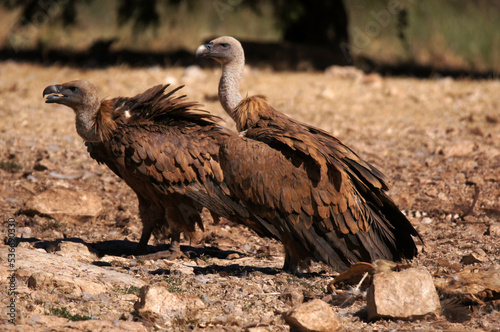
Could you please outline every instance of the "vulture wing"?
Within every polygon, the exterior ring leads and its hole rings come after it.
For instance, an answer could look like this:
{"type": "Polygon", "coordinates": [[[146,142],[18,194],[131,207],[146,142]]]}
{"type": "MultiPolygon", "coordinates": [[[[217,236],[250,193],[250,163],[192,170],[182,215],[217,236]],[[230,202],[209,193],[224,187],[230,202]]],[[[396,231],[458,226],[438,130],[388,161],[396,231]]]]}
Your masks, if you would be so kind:
{"type": "Polygon", "coordinates": [[[307,170],[310,160],[296,157],[292,160],[280,151],[252,139],[243,138],[240,143],[226,142],[221,153],[221,165],[224,173],[233,180],[229,183],[230,190],[237,195],[254,214],[271,222],[280,233],[280,238],[285,246],[287,255],[285,268],[295,269],[298,262],[310,257],[341,269],[346,269],[353,263],[359,261],[371,261],[381,258],[397,260],[407,257],[413,257],[416,253],[416,248],[410,234],[411,224],[398,224],[406,220],[402,214],[402,220],[389,220],[384,213],[379,212],[390,202],[386,196],[382,196],[381,202],[376,204],[365,199],[349,180],[347,173],[341,172],[342,184],[340,191],[327,178],[315,183],[311,180],[307,170]]]}
{"type": "MultiPolygon", "coordinates": [[[[266,209],[269,214],[274,208],[281,213],[280,223],[285,223],[291,233],[300,232],[302,242],[306,241],[311,251],[317,250],[323,261],[332,263],[332,259],[338,266],[345,267],[356,261],[372,261],[378,258],[397,260],[414,257],[417,252],[411,235],[419,236],[406,218],[384,192],[387,188],[385,177],[376,169],[362,160],[351,150],[323,130],[300,123],[273,109],[261,95],[242,100],[236,110],[240,120],[237,124],[239,130],[244,131],[246,137],[263,142],[276,152],[265,150],[269,155],[278,152],[281,156],[262,155],[258,161],[257,153],[251,161],[259,166],[251,166],[266,174],[265,177],[256,175],[241,180],[254,182],[248,188],[258,187],[258,192],[240,188],[241,199],[253,201],[256,209],[266,209]],[[275,165],[287,165],[284,169],[275,165]],[[267,184],[267,189],[262,188],[267,184]]],[[[251,169],[238,169],[242,176],[251,173],[251,169]]]]}
{"type": "MultiPolygon", "coordinates": [[[[177,223],[179,228],[186,232],[194,231],[194,220],[202,227],[201,220],[195,212],[186,219],[187,210],[201,211],[202,206],[208,208],[214,216],[222,216],[250,227],[261,236],[278,238],[278,233],[273,225],[252,215],[238,198],[233,197],[227,186],[225,177],[219,163],[219,155],[220,142],[229,137],[237,137],[234,133],[217,124],[218,118],[203,110],[198,110],[199,104],[185,101],[184,96],[178,97],[174,95],[175,90],[165,93],[166,86],[156,86],[133,98],[117,98],[102,102],[101,108],[116,110],[110,115],[118,124],[118,128],[105,143],[93,144],[94,155],[105,163],[128,183],[138,194],[163,206],[168,210],[175,210],[174,203],[167,207],[169,201],[183,201],[187,207],[178,206],[180,211],[174,211],[175,217],[170,219],[185,220],[177,223]]],[[[99,118],[97,122],[106,123],[99,118]]]]}
{"type": "Polygon", "coordinates": [[[163,195],[170,195],[186,197],[199,205],[208,208],[212,213],[246,225],[255,231],[261,236],[278,238],[278,233],[273,225],[255,216],[230,191],[219,161],[219,145],[217,141],[219,135],[226,138],[233,137],[237,140],[237,136],[225,129],[216,125],[207,127],[196,126],[192,127],[190,123],[184,122],[182,128],[167,126],[143,125],[133,125],[122,128],[109,143],[109,148],[113,154],[121,174],[127,173],[133,175],[136,187],[145,182],[151,185],[154,191],[163,195]]]}

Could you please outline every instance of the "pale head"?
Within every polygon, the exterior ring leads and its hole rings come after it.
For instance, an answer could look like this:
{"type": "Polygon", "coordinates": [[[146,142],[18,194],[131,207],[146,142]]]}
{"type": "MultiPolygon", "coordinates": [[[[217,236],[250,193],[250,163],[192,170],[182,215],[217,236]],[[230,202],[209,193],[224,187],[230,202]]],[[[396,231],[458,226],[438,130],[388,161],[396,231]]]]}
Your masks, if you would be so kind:
{"type": "Polygon", "coordinates": [[[101,136],[96,131],[95,123],[96,115],[100,108],[100,101],[97,88],[91,83],[87,81],[77,80],[66,83],[48,86],[43,90],[43,97],[46,97],[45,103],[55,103],[67,106],[74,110],[76,117],[76,127],[78,134],[88,142],[97,142],[101,140],[101,136]]]}
{"type": "Polygon", "coordinates": [[[196,58],[210,58],[218,62],[223,65],[225,65],[235,60],[242,61],[244,62],[244,52],[240,42],[233,37],[229,36],[224,36],[214,39],[206,44],[200,45],[196,51],[196,58]]]}
{"type": "Polygon", "coordinates": [[[58,103],[70,107],[76,112],[93,110],[94,112],[98,109],[100,102],[97,88],[90,82],[82,80],[75,80],[62,84],[52,85],[45,88],[43,92],[43,96],[46,97],[46,103],[58,103]]]}

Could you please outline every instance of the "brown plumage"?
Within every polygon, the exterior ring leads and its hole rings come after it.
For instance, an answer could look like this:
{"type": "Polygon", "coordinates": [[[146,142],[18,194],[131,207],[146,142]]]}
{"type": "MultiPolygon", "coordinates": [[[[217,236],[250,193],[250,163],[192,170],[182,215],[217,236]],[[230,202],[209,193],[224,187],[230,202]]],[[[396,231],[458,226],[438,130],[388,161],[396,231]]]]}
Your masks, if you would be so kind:
{"type": "Polygon", "coordinates": [[[250,213],[236,198],[232,197],[224,181],[224,175],[218,160],[220,141],[228,137],[236,142],[240,141],[235,134],[217,124],[217,117],[199,109],[199,105],[175,94],[180,87],[166,93],[167,85],[158,85],[132,98],[119,97],[100,101],[96,87],[85,81],[74,81],[61,85],[53,85],[46,88],[42,94],[47,97],[46,102],[66,105],[75,111],[77,131],[84,140],[92,158],[107,165],[113,172],[124,180],[137,194],[143,229],[137,252],[144,255],[152,231],[158,239],[167,236],[172,238],[172,250],[174,255],[179,254],[179,239],[181,231],[190,236],[197,226],[204,228],[200,214],[203,207],[208,207],[214,216],[223,216],[249,226],[262,236],[276,237],[276,230],[267,230],[264,222],[248,220],[250,213]]]}
{"type": "Polygon", "coordinates": [[[285,268],[295,270],[300,261],[310,257],[344,269],[354,262],[361,261],[371,262],[377,259],[399,260],[416,256],[417,250],[412,236],[419,237],[418,233],[385,192],[388,188],[383,174],[360,158],[351,150],[327,132],[292,119],[274,109],[262,95],[242,99],[238,91],[244,64],[244,54],[240,43],[232,37],[220,37],[198,48],[196,56],[212,58],[222,64],[223,71],[219,85],[219,98],[223,107],[236,123],[238,129],[244,137],[265,143],[271,150],[275,151],[273,159],[261,152],[256,150],[254,155],[245,151],[248,156],[253,158],[246,168],[237,164],[232,172],[240,175],[238,181],[231,181],[230,188],[256,215],[271,221],[281,231],[280,236],[285,246],[285,268]],[[253,169],[258,169],[263,175],[252,174],[253,169]]]}

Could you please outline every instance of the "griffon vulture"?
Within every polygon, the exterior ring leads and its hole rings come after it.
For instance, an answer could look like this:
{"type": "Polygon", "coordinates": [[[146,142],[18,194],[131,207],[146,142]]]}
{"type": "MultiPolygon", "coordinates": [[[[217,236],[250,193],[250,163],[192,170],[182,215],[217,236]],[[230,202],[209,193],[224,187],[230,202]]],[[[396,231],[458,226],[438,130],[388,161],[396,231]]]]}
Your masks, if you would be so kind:
{"type": "MultiPolygon", "coordinates": [[[[252,211],[262,217],[271,220],[281,220],[277,223],[289,228],[281,234],[285,247],[285,268],[294,270],[299,262],[316,249],[321,257],[317,258],[333,266],[344,268],[357,261],[372,261],[379,258],[397,261],[412,258],[418,254],[413,236],[420,238],[418,233],[385,192],[388,188],[383,174],[374,167],[361,159],[349,148],[325,131],[297,121],[274,109],[262,95],[242,98],[239,91],[245,62],[243,48],[235,38],[226,36],[217,38],[206,44],[199,46],[196,52],[197,58],[212,58],[222,65],[222,73],[218,87],[219,99],[225,111],[232,117],[241,136],[265,143],[268,147],[281,154],[282,158],[303,172],[303,178],[295,177],[294,169],[282,174],[283,178],[270,175],[281,171],[277,163],[263,156],[254,162],[262,172],[262,176],[251,179],[247,177],[234,182],[238,187],[229,186],[252,211]],[[246,189],[249,183],[258,190],[246,189]],[[302,243],[305,248],[301,248],[297,243],[302,243]]],[[[238,170],[243,178],[247,174],[242,170],[238,170]]]]}
{"type": "Polygon", "coordinates": [[[277,237],[278,232],[270,225],[271,231],[265,228],[266,221],[253,218],[257,223],[247,219],[251,217],[246,207],[230,194],[218,159],[221,141],[241,142],[234,133],[216,124],[218,118],[200,109],[200,105],[175,94],[181,87],[167,91],[168,85],[158,85],[132,98],[122,97],[101,100],[95,86],[88,81],[74,81],[59,85],[48,86],[43,92],[46,102],[66,105],[74,110],[76,117],[76,130],[83,139],[92,158],[106,165],[132,188],[138,197],[140,218],[143,224],[142,234],[136,252],[145,255],[149,238],[153,232],[156,238],[171,237],[172,241],[171,249],[173,258],[180,253],[179,241],[181,231],[189,237],[195,230],[195,225],[204,228],[200,214],[204,206],[208,208],[214,217],[221,216],[245,224],[262,236],[277,237]]]}

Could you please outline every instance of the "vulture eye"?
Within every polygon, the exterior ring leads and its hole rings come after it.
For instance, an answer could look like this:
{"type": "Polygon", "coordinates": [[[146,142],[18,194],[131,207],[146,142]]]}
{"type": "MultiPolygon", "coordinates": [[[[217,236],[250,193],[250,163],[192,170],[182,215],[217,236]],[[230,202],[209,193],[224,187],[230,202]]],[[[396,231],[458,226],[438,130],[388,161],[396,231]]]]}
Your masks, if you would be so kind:
{"type": "Polygon", "coordinates": [[[79,91],[78,87],[74,86],[71,86],[67,88],[72,92],[75,93],[79,91]]]}
{"type": "Polygon", "coordinates": [[[223,48],[228,48],[231,46],[227,43],[222,43],[219,45],[223,48]]]}

